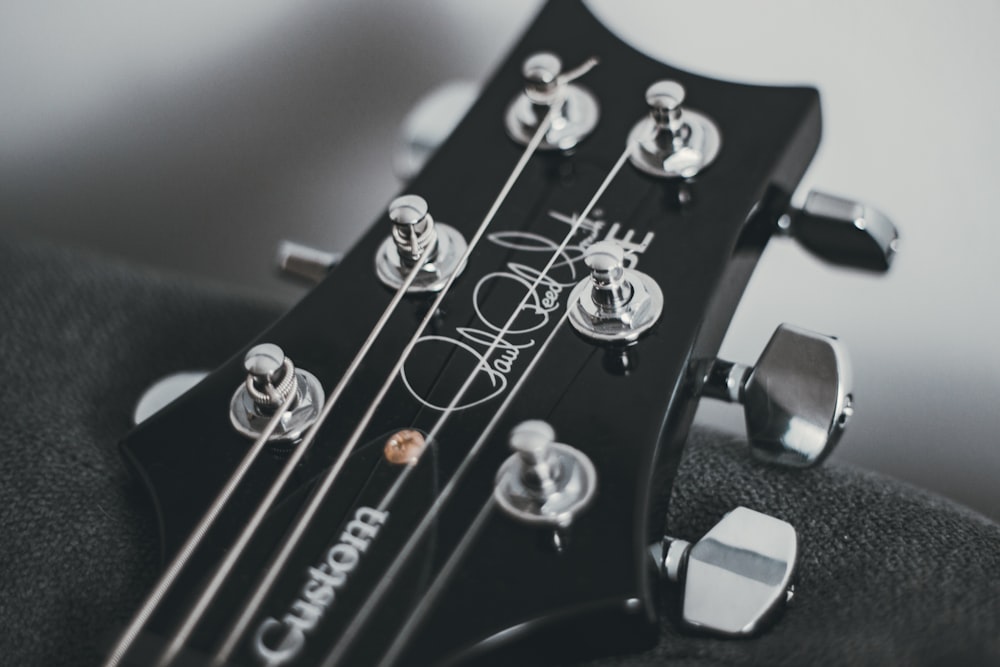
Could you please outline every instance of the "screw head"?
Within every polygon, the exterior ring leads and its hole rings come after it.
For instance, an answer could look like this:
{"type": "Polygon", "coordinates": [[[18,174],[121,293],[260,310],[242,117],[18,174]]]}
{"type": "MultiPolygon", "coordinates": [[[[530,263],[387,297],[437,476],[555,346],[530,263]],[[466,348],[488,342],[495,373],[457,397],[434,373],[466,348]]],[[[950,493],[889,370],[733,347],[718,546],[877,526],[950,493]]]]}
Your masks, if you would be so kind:
{"type": "Polygon", "coordinates": [[[415,463],[423,451],[425,444],[425,438],[420,432],[413,429],[403,429],[390,436],[384,446],[383,454],[390,463],[399,464],[411,464],[415,463]]]}

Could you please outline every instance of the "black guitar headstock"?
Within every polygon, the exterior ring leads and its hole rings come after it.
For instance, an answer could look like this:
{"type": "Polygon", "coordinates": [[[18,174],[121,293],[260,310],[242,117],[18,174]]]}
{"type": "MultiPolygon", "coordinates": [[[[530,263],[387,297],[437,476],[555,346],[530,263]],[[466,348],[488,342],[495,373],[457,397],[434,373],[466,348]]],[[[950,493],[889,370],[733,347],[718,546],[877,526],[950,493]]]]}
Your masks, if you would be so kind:
{"type": "MultiPolygon", "coordinates": [[[[698,401],[703,394],[745,403],[755,453],[770,461],[798,466],[818,463],[835,442],[853,408],[841,351],[831,339],[783,326],[754,368],[715,359],[725,331],[762,250],[773,234],[791,231],[827,258],[884,270],[894,250],[895,231],[883,217],[850,210],[851,202],[822,197],[804,211],[789,211],[790,198],[820,142],[819,97],[814,89],[737,85],[684,73],[643,56],[618,41],[577,3],[549,3],[450,137],[362,239],[292,311],[194,389],[141,424],[123,443],[123,453],[151,491],[161,524],[167,573],[114,650],[108,664],[422,664],[489,658],[527,647],[543,659],[569,660],[599,629],[603,651],[611,636],[625,649],[654,641],[659,576],[647,546],[661,529],[666,499],[698,401]]],[[[794,561],[794,530],[743,509],[696,546],[670,540],[662,562],[668,578],[702,581],[722,554],[749,550],[767,557],[772,569],[724,632],[752,631],[783,595],[794,561]],[[778,535],[779,544],[744,544],[742,530],[778,535]]]]}

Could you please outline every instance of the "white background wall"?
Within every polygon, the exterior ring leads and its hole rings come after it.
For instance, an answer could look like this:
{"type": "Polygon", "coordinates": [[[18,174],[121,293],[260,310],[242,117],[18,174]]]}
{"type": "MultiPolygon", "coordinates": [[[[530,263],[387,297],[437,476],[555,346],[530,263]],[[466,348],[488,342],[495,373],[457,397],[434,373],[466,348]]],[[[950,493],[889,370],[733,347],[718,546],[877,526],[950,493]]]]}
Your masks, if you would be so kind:
{"type": "MultiPolygon", "coordinates": [[[[451,78],[483,79],[535,12],[537,0],[388,2],[296,0],[147,3],[97,0],[86,4],[53,2],[0,4],[0,224],[7,233],[48,236],[287,300],[298,293],[274,280],[269,268],[273,248],[281,237],[344,250],[399,189],[390,168],[396,126],[423,91],[451,78]]],[[[749,82],[814,84],[824,96],[824,142],[798,197],[813,186],[871,201],[895,218],[902,232],[902,251],[890,275],[878,278],[824,266],[786,240],[768,248],[723,348],[726,357],[753,361],[775,325],[783,320],[842,336],[853,354],[858,412],[836,458],[913,481],[1000,518],[1000,364],[996,258],[1000,244],[995,203],[1000,165],[1000,132],[997,128],[1000,3],[986,0],[959,3],[761,0],[671,3],[648,0],[596,0],[590,5],[606,24],[638,48],[689,70],[749,82]]],[[[700,419],[741,430],[741,414],[732,406],[705,405],[700,419]]]]}

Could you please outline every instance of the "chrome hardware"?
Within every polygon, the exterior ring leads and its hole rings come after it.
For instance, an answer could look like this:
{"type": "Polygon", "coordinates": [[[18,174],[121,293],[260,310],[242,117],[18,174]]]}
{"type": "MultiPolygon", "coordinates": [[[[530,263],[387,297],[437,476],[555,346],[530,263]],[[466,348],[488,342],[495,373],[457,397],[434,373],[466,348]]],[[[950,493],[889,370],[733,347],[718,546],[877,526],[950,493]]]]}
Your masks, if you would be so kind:
{"type": "Polygon", "coordinates": [[[631,148],[630,160],[635,167],[654,176],[670,178],[691,178],[712,163],[718,154],[721,144],[721,134],[714,122],[702,113],[682,107],[685,97],[685,89],[676,81],[662,80],[652,84],[646,91],[646,100],[651,113],[635,125],[629,135],[629,144],[631,148]]]}
{"type": "Polygon", "coordinates": [[[703,538],[693,545],[683,540],[665,537],[662,544],[651,545],[650,550],[663,578],[675,584],[683,583],[683,599],[681,603],[681,619],[690,627],[729,636],[746,636],[758,631],[791,596],[791,581],[797,558],[797,537],[795,529],[786,522],[744,507],[737,507],[722,518],[703,538]]]}
{"type": "Polygon", "coordinates": [[[402,286],[410,271],[425,253],[429,253],[427,261],[423,265],[408,291],[413,292],[431,292],[440,291],[451,276],[465,268],[461,261],[467,247],[465,240],[457,230],[447,225],[435,222],[424,199],[416,195],[404,195],[393,200],[389,207],[389,216],[393,225],[392,232],[379,249],[376,259],[376,268],[379,279],[389,287],[398,288],[402,286]]]}
{"type": "Polygon", "coordinates": [[[571,82],[583,75],[597,63],[596,59],[590,59],[574,70],[562,74],[562,61],[552,53],[535,53],[525,61],[522,69],[525,85],[524,91],[511,103],[506,114],[505,123],[508,134],[516,141],[522,144],[528,144],[554,103],[561,98],[562,102],[539,148],[565,151],[571,149],[592,132],[599,118],[599,108],[596,98],[587,90],[571,82]]]}
{"type": "Polygon", "coordinates": [[[591,273],[590,277],[578,283],[571,293],[568,301],[569,319],[574,328],[586,337],[602,341],[634,341],[644,332],[654,325],[662,313],[663,299],[661,290],[651,277],[636,270],[625,268],[625,255],[621,244],[611,241],[601,241],[588,246],[583,258],[591,273]]]}
{"type": "Polygon", "coordinates": [[[513,429],[510,436],[510,446],[516,453],[502,464],[495,479],[494,497],[501,508],[514,518],[528,523],[548,525],[557,528],[567,528],[575,517],[590,501],[596,489],[596,471],[590,459],[580,451],[568,445],[555,442],[555,432],[548,423],[538,420],[524,421],[513,429]]]}
{"type": "Polygon", "coordinates": [[[850,388],[850,370],[846,350],[836,338],[783,324],[776,329],[754,368],[717,359],[702,368],[703,395],[729,402],[739,402],[744,405],[748,439],[753,457],[767,462],[798,468],[816,466],[834,449],[853,413],[853,398],[850,388]]]}
{"type": "Polygon", "coordinates": [[[863,203],[817,191],[810,191],[804,206],[781,218],[778,224],[779,230],[793,237],[808,250],[824,260],[837,264],[875,271],[883,272],[888,270],[898,250],[899,236],[897,229],[888,217],[876,209],[863,203]]]}
{"type": "Polygon", "coordinates": [[[282,404],[295,387],[294,365],[284,354],[281,348],[273,344],[260,344],[250,349],[244,358],[244,367],[248,374],[245,382],[246,390],[258,408],[272,410],[282,404]]]}
{"type": "Polygon", "coordinates": [[[247,377],[233,395],[230,406],[230,419],[236,430],[252,439],[259,436],[276,411],[288,397],[290,392],[296,393],[280,422],[271,439],[278,441],[297,440],[305,430],[318,419],[325,399],[322,387],[318,379],[309,372],[295,368],[292,362],[277,345],[265,343],[252,347],[245,356],[244,361],[247,377]]]}
{"type": "Polygon", "coordinates": [[[328,272],[342,260],[342,254],[328,252],[294,242],[283,240],[279,245],[275,259],[277,269],[281,275],[311,284],[317,284],[323,280],[328,272]]]}
{"type": "Polygon", "coordinates": [[[133,424],[137,425],[158,412],[197,384],[209,374],[205,371],[188,371],[171,374],[163,377],[153,383],[144,391],[136,405],[133,414],[133,424]]]}
{"type": "Polygon", "coordinates": [[[393,165],[396,176],[405,182],[414,177],[440,145],[448,138],[479,95],[479,85],[469,81],[452,81],[438,87],[419,100],[403,121],[393,153],[393,165]]]}

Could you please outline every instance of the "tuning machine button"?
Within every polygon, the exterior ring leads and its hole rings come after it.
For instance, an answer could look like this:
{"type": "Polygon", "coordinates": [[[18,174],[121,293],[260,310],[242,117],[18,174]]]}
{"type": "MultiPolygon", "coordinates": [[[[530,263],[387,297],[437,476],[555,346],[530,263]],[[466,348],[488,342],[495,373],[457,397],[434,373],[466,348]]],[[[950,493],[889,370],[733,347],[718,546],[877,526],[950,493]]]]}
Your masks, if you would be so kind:
{"type": "Polygon", "coordinates": [[[668,178],[691,178],[713,162],[718,154],[721,144],[721,133],[713,121],[702,113],[683,107],[686,91],[679,82],[668,80],[661,80],[652,84],[646,91],[646,101],[649,107],[649,115],[635,125],[629,135],[630,159],[635,167],[651,175],[668,178]]]}
{"type": "Polygon", "coordinates": [[[583,336],[604,342],[611,341],[632,342],[654,325],[662,313],[663,299],[661,289],[649,275],[624,267],[624,249],[615,241],[600,241],[589,246],[584,254],[584,262],[592,273],[572,290],[568,301],[569,321],[583,336]]]}
{"type": "Polygon", "coordinates": [[[328,272],[336,266],[342,258],[341,254],[328,252],[312,247],[290,241],[284,240],[279,245],[275,258],[275,263],[280,275],[302,282],[310,284],[317,284],[323,280],[328,272]]]}
{"type": "Polygon", "coordinates": [[[846,350],[836,338],[783,324],[777,327],[754,368],[718,359],[701,367],[700,377],[703,395],[729,402],[743,403],[751,453],[757,459],[794,468],[816,466],[834,449],[853,413],[853,398],[850,388],[850,370],[846,350]]]}
{"type": "Polygon", "coordinates": [[[404,195],[392,200],[388,211],[392,226],[392,232],[379,248],[376,258],[376,268],[379,279],[389,287],[398,289],[406,280],[410,272],[427,252],[428,257],[409,288],[408,292],[435,292],[441,290],[453,274],[460,273],[464,266],[462,259],[468,246],[461,234],[451,226],[436,222],[429,212],[427,203],[422,197],[415,195],[404,195]]]}
{"type": "Polygon", "coordinates": [[[761,629],[791,595],[791,581],[796,563],[798,546],[796,530],[786,522],[744,507],[738,507],[726,515],[696,544],[668,537],[650,549],[663,578],[675,584],[682,584],[681,618],[686,625],[695,629],[730,636],[748,636],[761,629]]]}
{"type": "Polygon", "coordinates": [[[257,438],[293,391],[295,395],[271,437],[274,441],[295,441],[319,418],[325,398],[321,383],[312,373],[296,367],[279,346],[268,343],[253,346],[244,356],[244,367],[247,372],[246,380],[235,391],[230,404],[230,419],[236,430],[250,438],[257,438]]]}
{"type": "Polygon", "coordinates": [[[495,478],[494,497],[499,506],[509,515],[523,522],[550,526],[557,529],[565,529],[571,524],[575,516],[588,505],[596,489],[596,470],[588,457],[576,448],[555,441],[555,431],[546,421],[530,420],[517,425],[510,434],[510,445],[515,453],[502,464],[495,478]]]}
{"type": "Polygon", "coordinates": [[[142,394],[134,409],[133,416],[133,424],[138,425],[155,414],[199,383],[208,375],[208,371],[184,371],[164,376],[152,383],[142,394]]]}
{"type": "Polygon", "coordinates": [[[596,98],[587,90],[571,82],[588,72],[598,62],[592,58],[573,70],[563,73],[561,60],[552,53],[542,52],[531,55],[523,64],[524,91],[516,97],[508,108],[505,118],[505,124],[509,135],[516,141],[525,145],[529,143],[553,105],[559,103],[550,127],[539,146],[542,149],[567,151],[571,149],[592,132],[599,118],[599,108],[596,98]]]}
{"type": "Polygon", "coordinates": [[[837,264],[875,271],[883,272],[888,270],[898,250],[899,236],[897,229],[888,217],[876,209],[858,201],[839,197],[814,190],[810,191],[802,209],[795,209],[778,221],[779,230],[793,237],[804,247],[824,260],[837,264]]]}

